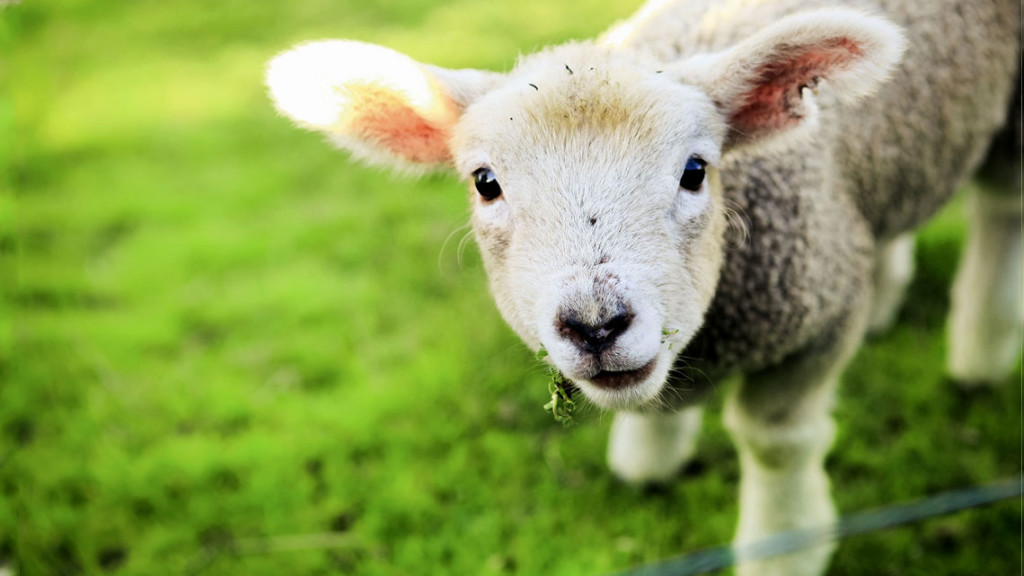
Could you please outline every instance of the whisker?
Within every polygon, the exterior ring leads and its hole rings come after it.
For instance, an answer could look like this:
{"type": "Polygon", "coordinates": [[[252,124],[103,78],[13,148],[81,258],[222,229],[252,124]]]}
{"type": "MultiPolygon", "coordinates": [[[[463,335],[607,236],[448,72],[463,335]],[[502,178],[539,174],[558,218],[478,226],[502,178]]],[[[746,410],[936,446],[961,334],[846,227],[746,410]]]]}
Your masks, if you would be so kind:
{"type": "Polygon", "coordinates": [[[459,242],[457,252],[457,262],[460,269],[463,267],[463,256],[465,249],[468,244],[473,238],[471,229],[466,232],[466,233],[459,242]]]}
{"type": "MultiPolygon", "coordinates": [[[[471,222],[466,222],[466,223],[453,229],[447,236],[441,246],[438,256],[438,268],[443,274],[443,260],[445,251],[449,243],[456,234],[471,227],[471,222]]],[[[457,260],[459,264],[459,268],[461,268],[461,262],[457,255],[457,260]]]]}
{"type": "Polygon", "coordinates": [[[749,240],[749,219],[741,206],[731,199],[725,199],[724,213],[727,223],[726,239],[730,248],[738,248],[745,247],[749,240]]]}

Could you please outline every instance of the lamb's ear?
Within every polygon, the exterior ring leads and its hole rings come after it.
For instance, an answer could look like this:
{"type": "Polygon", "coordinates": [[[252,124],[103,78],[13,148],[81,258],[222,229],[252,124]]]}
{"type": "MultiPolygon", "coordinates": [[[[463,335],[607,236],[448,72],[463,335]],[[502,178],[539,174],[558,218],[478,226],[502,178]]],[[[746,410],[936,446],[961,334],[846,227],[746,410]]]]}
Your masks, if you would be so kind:
{"type": "Polygon", "coordinates": [[[816,110],[814,102],[804,98],[804,88],[814,90],[820,80],[841,100],[850,101],[871,93],[886,79],[903,54],[904,41],[901,29],[884,19],[847,9],[831,9],[801,13],[780,20],[722,53],[697,56],[673,66],[673,71],[680,80],[701,86],[725,115],[729,128],[725,143],[726,148],[757,142],[795,126],[816,110]]]}
{"type": "Polygon", "coordinates": [[[450,163],[449,135],[463,110],[473,100],[497,84],[500,74],[471,70],[447,70],[419,63],[402,54],[379,46],[351,41],[320,41],[299,46],[274,58],[268,66],[267,83],[278,110],[302,127],[325,133],[336,143],[364,160],[405,168],[440,167],[450,163]]]}

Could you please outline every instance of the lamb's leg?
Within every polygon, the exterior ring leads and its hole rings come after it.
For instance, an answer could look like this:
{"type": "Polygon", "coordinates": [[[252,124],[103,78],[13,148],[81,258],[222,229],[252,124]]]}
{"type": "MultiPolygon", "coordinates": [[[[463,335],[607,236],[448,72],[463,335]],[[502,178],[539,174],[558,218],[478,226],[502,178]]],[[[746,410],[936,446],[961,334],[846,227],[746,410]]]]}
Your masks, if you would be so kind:
{"type": "Polygon", "coordinates": [[[868,324],[869,332],[876,334],[882,333],[889,329],[895,320],[913,275],[914,267],[914,236],[908,233],[885,242],[880,242],[876,248],[874,275],[874,297],[868,324]]]}
{"type": "Polygon", "coordinates": [[[674,413],[652,413],[620,412],[616,414],[612,425],[608,453],[609,468],[620,478],[633,484],[661,483],[671,480],[693,455],[702,420],[702,405],[687,406],[674,413]]]}
{"type": "Polygon", "coordinates": [[[951,376],[967,386],[1000,383],[1014,370],[1021,349],[1022,295],[1021,273],[1022,267],[1021,197],[1017,194],[1001,195],[980,188],[973,191],[968,199],[969,229],[960,266],[952,289],[952,308],[948,329],[948,370],[951,376]]]}
{"type": "Polygon", "coordinates": [[[833,438],[834,428],[831,413],[837,376],[851,355],[862,331],[854,330],[839,338],[833,350],[798,356],[773,369],[749,375],[728,399],[724,416],[725,424],[736,444],[741,463],[740,516],[735,542],[741,563],[737,568],[738,576],[816,576],[825,572],[834,546],[827,544],[768,559],[743,562],[743,546],[780,532],[827,526],[836,520],[824,462],[833,438]]]}

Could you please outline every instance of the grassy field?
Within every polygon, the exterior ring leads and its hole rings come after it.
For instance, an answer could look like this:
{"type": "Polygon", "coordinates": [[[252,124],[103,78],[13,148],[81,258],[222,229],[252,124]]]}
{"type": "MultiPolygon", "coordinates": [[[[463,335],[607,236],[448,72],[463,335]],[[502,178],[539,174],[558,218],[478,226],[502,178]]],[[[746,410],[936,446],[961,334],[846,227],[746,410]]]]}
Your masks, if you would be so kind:
{"type": "MultiPolygon", "coordinates": [[[[636,8],[640,0],[603,0],[580,7],[546,0],[428,2],[423,0],[262,2],[192,0],[115,2],[34,0],[0,10],[0,78],[6,94],[0,102],[0,275],[0,559],[22,575],[109,574],[313,575],[318,574],[602,574],[729,541],[735,523],[738,468],[714,400],[697,461],[679,481],[658,492],[635,491],[612,480],[602,463],[609,418],[591,411],[575,429],[562,429],[541,410],[547,395],[544,371],[501,321],[490,301],[475,247],[459,252],[468,214],[464,188],[445,175],[414,182],[358,167],[275,115],[262,87],[263,64],[275,53],[300,40],[342,36],[383,43],[439,65],[508,69],[517,53],[574,37],[589,36],[636,8]]],[[[963,229],[956,205],[924,232],[918,250],[919,273],[898,327],[862,350],[846,375],[837,412],[839,435],[829,463],[839,509],[845,513],[1017,474],[1021,466],[1020,372],[995,391],[964,395],[942,377],[944,309],[963,229]]],[[[871,575],[1018,574],[1021,565],[1019,501],[853,539],[841,545],[830,573],[871,575]]]]}

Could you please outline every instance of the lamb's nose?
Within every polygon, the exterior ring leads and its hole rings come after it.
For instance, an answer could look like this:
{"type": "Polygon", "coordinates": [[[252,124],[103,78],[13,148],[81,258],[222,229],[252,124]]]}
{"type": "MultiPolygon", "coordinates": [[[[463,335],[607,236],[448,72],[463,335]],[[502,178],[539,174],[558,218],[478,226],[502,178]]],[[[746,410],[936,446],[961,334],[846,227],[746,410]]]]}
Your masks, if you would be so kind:
{"type": "Polygon", "coordinates": [[[583,321],[570,311],[559,311],[557,326],[560,335],[573,343],[586,353],[599,354],[611,346],[619,335],[626,331],[632,321],[632,315],[621,306],[615,314],[602,321],[592,324],[583,321]]]}

